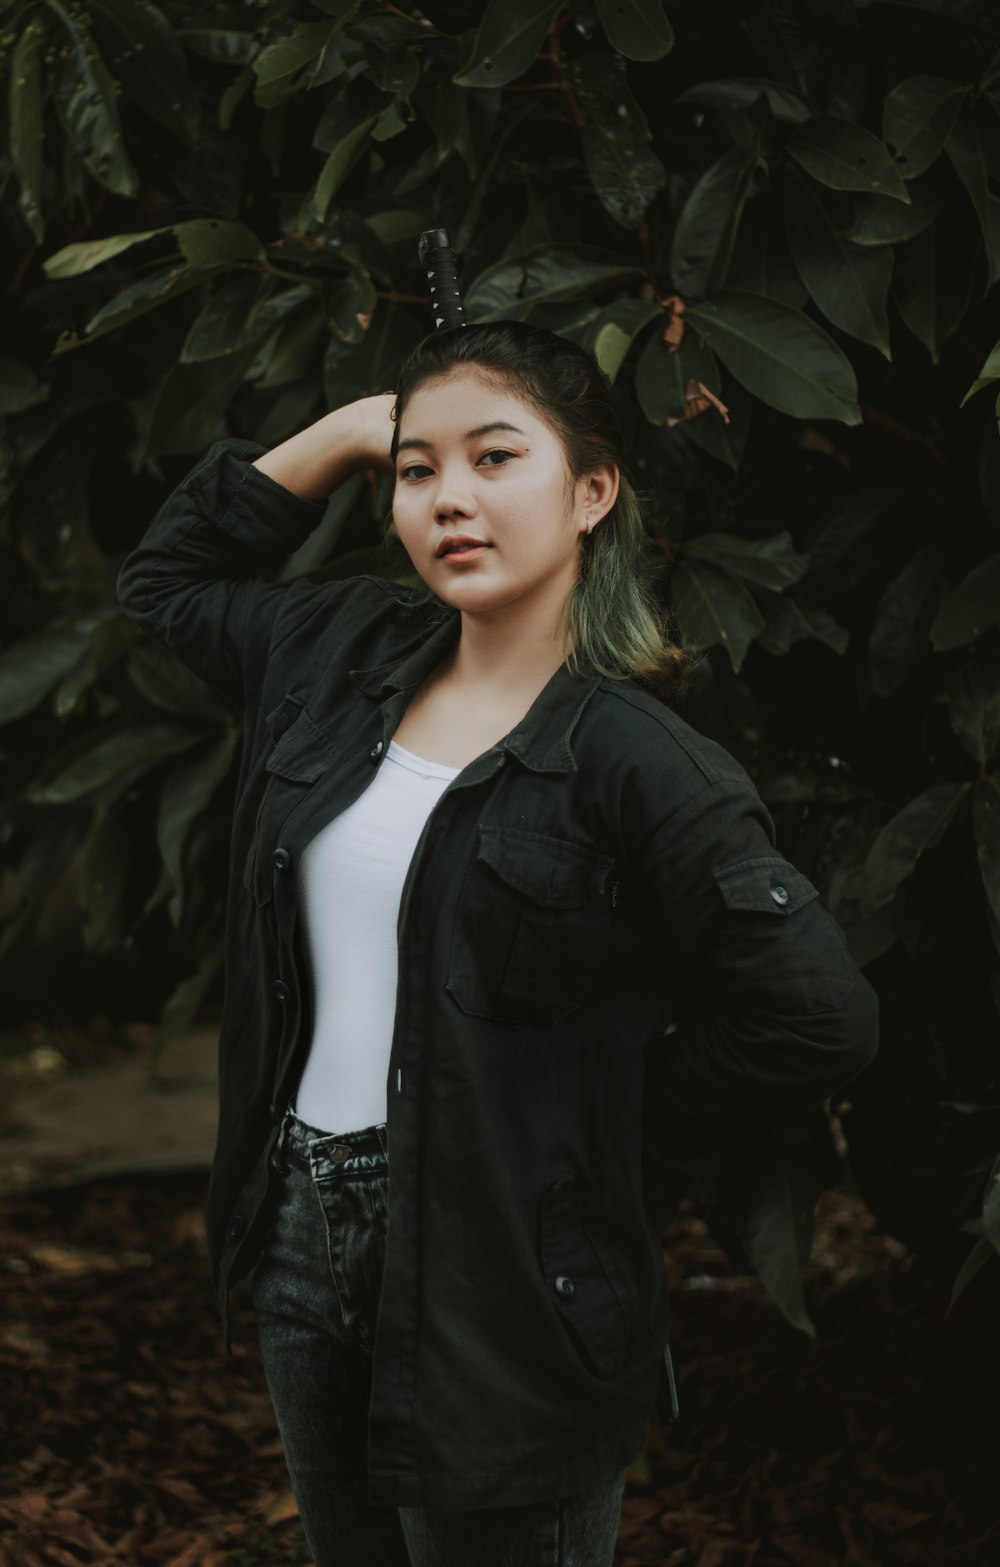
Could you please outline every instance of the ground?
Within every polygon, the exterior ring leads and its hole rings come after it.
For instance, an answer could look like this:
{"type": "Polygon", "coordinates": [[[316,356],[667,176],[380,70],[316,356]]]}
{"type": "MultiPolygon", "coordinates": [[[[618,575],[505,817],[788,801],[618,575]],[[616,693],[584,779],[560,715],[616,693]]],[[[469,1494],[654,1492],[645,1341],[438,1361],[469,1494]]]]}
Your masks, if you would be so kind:
{"type": "MultiPolygon", "coordinates": [[[[756,1281],[729,1264],[688,1204],[663,1236],[672,1299],[681,1420],[654,1428],[626,1492],[616,1567],[800,1567],[999,1564],[997,1282],[988,1267],[946,1316],[950,1281],[882,1232],[857,1195],[841,1187],[821,1197],[806,1299],[818,1331],[812,1340],[787,1325],[756,1281]]],[[[147,1174],[125,1174],[78,1127],[74,1156],[65,1141],[43,1184],[23,1142],[15,1159],[10,1151],[42,1112],[26,1112],[7,1127],[7,1196],[0,1198],[2,1437],[0,1552],[1,1567],[306,1567],[307,1561],[261,1372],[249,1302],[237,1309],[234,1359],[225,1360],[203,1260],[203,1170],[168,1171],[162,1128],[147,1174]]],[[[62,1098],[80,1106],[65,1077],[62,1098]]]]}

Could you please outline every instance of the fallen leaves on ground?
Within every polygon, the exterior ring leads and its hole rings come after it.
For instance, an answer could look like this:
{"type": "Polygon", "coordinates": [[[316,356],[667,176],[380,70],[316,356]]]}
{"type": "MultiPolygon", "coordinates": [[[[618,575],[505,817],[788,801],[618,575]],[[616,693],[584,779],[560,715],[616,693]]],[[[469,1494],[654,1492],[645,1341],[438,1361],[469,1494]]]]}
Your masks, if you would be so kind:
{"type": "MultiPolygon", "coordinates": [[[[681,1408],[678,1424],[652,1428],[647,1451],[633,1469],[623,1508],[616,1567],[953,1567],[991,1567],[1000,1560],[1000,1523],[996,1506],[998,1365],[992,1342],[1000,1291],[988,1269],[946,1320],[947,1282],[882,1233],[857,1197],[838,1190],[822,1197],[806,1294],[819,1333],[812,1341],[787,1326],[756,1281],[729,1265],[690,1206],[684,1206],[665,1236],[681,1408]]],[[[187,1176],[107,1181],[0,1203],[4,1311],[0,1331],[4,1468],[0,1472],[0,1567],[305,1567],[309,1564],[261,1371],[250,1309],[245,1300],[236,1313],[234,1359],[225,1359],[203,1261],[202,1180],[187,1176]]]]}

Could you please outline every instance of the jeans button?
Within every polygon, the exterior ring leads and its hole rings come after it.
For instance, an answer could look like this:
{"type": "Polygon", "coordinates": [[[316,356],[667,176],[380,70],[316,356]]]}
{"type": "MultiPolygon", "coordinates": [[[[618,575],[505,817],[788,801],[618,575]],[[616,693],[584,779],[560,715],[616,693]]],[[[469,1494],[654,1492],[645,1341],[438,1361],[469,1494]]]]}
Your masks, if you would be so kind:
{"type": "Polygon", "coordinates": [[[290,997],[290,987],[280,978],[274,981],[273,990],[274,995],[278,1002],[283,1004],[290,997]]]}
{"type": "Polygon", "coordinates": [[[770,895],[773,901],[780,906],[786,905],[789,901],[789,892],[783,885],[775,884],[770,888],[770,895]]]}
{"type": "Polygon", "coordinates": [[[370,759],[373,763],[377,763],[383,751],[384,747],[382,740],[377,740],[369,752],[370,759]]]}
{"type": "Polygon", "coordinates": [[[236,1214],[231,1219],[227,1227],[227,1237],[231,1240],[237,1240],[243,1235],[246,1226],[245,1221],[242,1215],[236,1214]]]}
{"type": "Polygon", "coordinates": [[[571,1277],[564,1275],[558,1275],[554,1282],[554,1287],[557,1294],[564,1298],[570,1298],[575,1292],[575,1284],[571,1277]]]}
{"type": "Polygon", "coordinates": [[[288,850],[282,847],[278,847],[272,855],[272,864],[275,872],[282,873],[288,870],[291,865],[291,856],[288,850]]]}

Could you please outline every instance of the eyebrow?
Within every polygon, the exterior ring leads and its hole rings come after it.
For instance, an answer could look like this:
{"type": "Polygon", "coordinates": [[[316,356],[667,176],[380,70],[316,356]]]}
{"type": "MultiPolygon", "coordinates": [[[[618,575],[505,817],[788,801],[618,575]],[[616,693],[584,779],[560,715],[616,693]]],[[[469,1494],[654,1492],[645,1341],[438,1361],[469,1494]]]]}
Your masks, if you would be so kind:
{"type": "MultiPolygon", "coordinates": [[[[466,432],[462,439],[467,442],[494,431],[506,431],[518,434],[526,438],[526,433],[507,421],[493,421],[466,432]]],[[[425,439],[409,438],[398,442],[397,452],[409,449],[432,450],[434,442],[425,439]]]]}

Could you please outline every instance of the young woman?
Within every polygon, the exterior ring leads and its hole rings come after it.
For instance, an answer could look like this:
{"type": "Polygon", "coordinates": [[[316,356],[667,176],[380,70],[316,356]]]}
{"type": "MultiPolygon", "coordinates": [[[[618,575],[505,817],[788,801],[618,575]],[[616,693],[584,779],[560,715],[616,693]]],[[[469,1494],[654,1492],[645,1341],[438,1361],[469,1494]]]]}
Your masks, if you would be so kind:
{"type": "Polygon", "coordinates": [[[813,1108],[864,1066],[876,1046],[875,1000],[807,879],[775,851],[772,822],[743,769],[670,709],[685,659],[665,638],[640,576],[643,530],[605,379],[588,354],[542,329],[502,323],[437,332],[403,364],[396,393],[342,407],[269,453],[245,441],[220,441],[168,501],[121,574],[122,603],[144,626],[246,709],[246,727],[234,822],[218,1145],[209,1198],[210,1247],[223,1315],[230,1283],[251,1269],[265,1368],[308,1541],[318,1567],[609,1567],[626,1469],[643,1445],[668,1339],[663,1259],[643,1198],[655,1172],[749,1132],[762,1134],[813,1108]],[[267,578],[322,518],[324,499],[358,466],[394,469],[393,525],[428,592],[369,577],[278,586],[267,578]]]}

